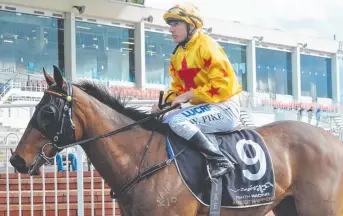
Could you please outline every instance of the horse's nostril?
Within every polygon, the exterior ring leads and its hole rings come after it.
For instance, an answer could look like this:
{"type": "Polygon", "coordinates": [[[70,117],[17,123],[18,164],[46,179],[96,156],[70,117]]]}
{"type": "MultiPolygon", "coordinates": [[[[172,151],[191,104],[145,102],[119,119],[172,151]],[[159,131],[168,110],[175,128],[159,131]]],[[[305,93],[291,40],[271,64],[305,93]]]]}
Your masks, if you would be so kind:
{"type": "Polygon", "coordinates": [[[13,153],[10,159],[10,163],[11,163],[13,167],[18,168],[18,167],[22,167],[26,166],[26,163],[24,159],[18,155],[14,153],[14,155],[13,153]]]}

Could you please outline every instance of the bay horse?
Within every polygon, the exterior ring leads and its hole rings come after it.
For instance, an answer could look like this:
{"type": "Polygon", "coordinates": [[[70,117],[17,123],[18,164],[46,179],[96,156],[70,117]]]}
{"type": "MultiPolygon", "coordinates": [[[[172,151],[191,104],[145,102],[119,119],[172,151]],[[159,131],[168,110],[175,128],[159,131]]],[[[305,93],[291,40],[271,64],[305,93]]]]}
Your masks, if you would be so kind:
{"type": "MultiPolygon", "coordinates": [[[[72,84],[64,80],[58,68],[54,66],[54,78],[43,69],[48,88],[37,107],[15,151],[10,159],[11,164],[21,173],[36,173],[40,166],[44,164],[48,157],[54,156],[56,152],[72,143],[80,144],[96,169],[117,195],[121,192],[123,186],[141,170],[161,163],[168,158],[165,145],[166,137],[166,129],[158,118],[152,118],[146,122],[124,129],[128,125],[135,123],[151,115],[125,105],[120,98],[111,95],[105,87],[89,81],[80,81],[72,84]],[[105,132],[117,131],[116,135],[100,137],[105,132]],[[148,142],[151,148],[146,148],[148,142]]],[[[272,210],[276,216],[343,216],[343,146],[339,139],[324,130],[305,123],[294,121],[280,121],[256,128],[257,132],[263,137],[271,154],[275,175],[276,188],[274,201],[270,204],[256,207],[233,209],[221,208],[221,215],[228,216],[263,216],[272,210]]],[[[150,176],[141,180],[121,194],[118,204],[123,215],[157,216],[178,215],[194,216],[199,215],[208,215],[209,208],[203,205],[191,194],[182,181],[173,162],[150,176]],[[157,203],[169,203],[161,206],[157,203]]]]}

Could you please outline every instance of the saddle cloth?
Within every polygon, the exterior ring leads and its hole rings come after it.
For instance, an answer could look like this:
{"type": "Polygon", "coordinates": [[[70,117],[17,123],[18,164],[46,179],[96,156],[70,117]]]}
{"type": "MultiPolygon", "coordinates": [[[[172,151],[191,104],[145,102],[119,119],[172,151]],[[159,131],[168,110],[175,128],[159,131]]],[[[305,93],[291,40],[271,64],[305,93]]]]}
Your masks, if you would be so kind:
{"type": "MultiPolygon", "coordinates": [[[[235,163],[235,170],[223,176],[222,183],[223,185],[221,207],[230,208],[243,208],[270,204],[274,200],[275,192],[274,172],[272,163],[269,152],[262,137],[256,131],[248,129],[243,129],[224,133],[217,133],[211,139],[215,138],[221,151],[228,158],[235,163]]],[[[180,176],[185,184],[193,195],[205,206],[209,206],[211,190],[211,183],[208,177],[205,158],[197,151],[192,149],[188,144],[186,140],[174,134],[171,130],[167,137],[167,150],[169,158],[173,158],[178,155],[175,159],[176,166],[180,176]]]]}

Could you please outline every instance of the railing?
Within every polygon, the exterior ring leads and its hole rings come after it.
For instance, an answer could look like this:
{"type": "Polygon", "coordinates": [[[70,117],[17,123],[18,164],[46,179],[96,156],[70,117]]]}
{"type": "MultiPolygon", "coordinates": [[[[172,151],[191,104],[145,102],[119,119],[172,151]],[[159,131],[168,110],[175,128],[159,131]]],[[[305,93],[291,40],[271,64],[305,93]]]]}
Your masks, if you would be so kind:
{"type": "Polygon", "coordinates": [[[2,73],[6,73],[10,76],[18,74],[34,76],[40,76],[42,75],[42,71],[28,71],[30,70],[26,67],[18,66],[13,66],[5,69],[1,69],[0,72],[2,73]]]}
{"type": "Polygon", "coordinates": [[[38,102],[40,101],[42,97],[34,97],[24,96],[12,95],[14,96],[9,96],[9,97],[5,102],[4,100],[4,104],[10,104],[16,101],[25,101],[25,102],[29,101],[38,102]]]}
{"type": "Polygon", "coordinates": [[[0,94],[0,102],[1,100],[5,95],[6,94],[8,93],[11,88],[12,84],[11,86],[12,79],[10,79],[2,86],[2,90],[0,94]]]}
{"type": "MultiPolygon", "coordinates": [[[[8,67],[10,68],[0,69],[0,74],[3,74],[2,78],[5,79],[11,79],[11,75],[10,77],[8,76],[3,75],[6,74],[11,74],[15,72],[15,67],[8,67]]],[[[4,81],[0,79],[0,82],[2,82],[4,81]]]]}
{"type": "Polygon", "coordinates": [[[37,72],[32,74],[28,73],[27,72],[27,68],[19,67],[11,67],[9,68],[0,70],[0,73],[1,77],[5,77],[8,79],[5,84],[0,88],[2,88],[0,92],[0,100],[13,88],[20,89],[24,91],[35,91],[42,92],[47,86],[43,78],[42,74],[37,72]]]}
{"type": "Polygon", "coordinates": [[[280,95],[268,93],[260,92],[253,94],[249,92],[244,92],[244,96],[241,96],[241,98],[246,97],[250,103],[246,104],[252,109],[260,109],[267,112],[272,112],[272,110],[277,108],[281,109],[296,110],[300,108],[308,109],[311,107],[315,109],[320,108],[323,112],[342,113],[343,111],[343,106],[339,104],[331,103],[333,104],[316,103],[296,100],[293,96],[289,95],[280,95]]]}
{"type": "MultiPolygon", "coordinates": [[[[8,67],[10,68],[2,69],[0,70],[1,78],[7,81],[1,86],[2,90],[0,92],[0,100],[11,88],[11,83],[13,78],[12,75],[15,71],[15,67],[8,67]],[[8,76],[8,74],[11,74],[11,76],[8,76]]],[[[2,81],[4,80],[0,80],[0,84],[2,81]]]]}
{"type": "MultiPolygon", "coordinates": [[[[21,91],[36,92],[44,92],[44,91],[47,87],[47,85],[45,81],[43,80],[37,80],[23,81],[10,79],[3,87],[3,90],[1,94],[0,95],[0,100],[3,99],[6,94],[12,89],[20,89],[21,91]]],[[[17,98],[21,96],[16,97],[14,96],[17,99],[11,99],[13,98],[8,99],[7,103],[14,100],[14,101],[21,100],[17,98]]],[[[38,97],[34,98],[35,101],[39,99],[36,98],[38,97]]],[[[32,100],[27,98],[26,101],[29,100],[31,101],[32,100]]],[[[6,104],[6,101],[2,101],[5,102],[6,104]]]]}

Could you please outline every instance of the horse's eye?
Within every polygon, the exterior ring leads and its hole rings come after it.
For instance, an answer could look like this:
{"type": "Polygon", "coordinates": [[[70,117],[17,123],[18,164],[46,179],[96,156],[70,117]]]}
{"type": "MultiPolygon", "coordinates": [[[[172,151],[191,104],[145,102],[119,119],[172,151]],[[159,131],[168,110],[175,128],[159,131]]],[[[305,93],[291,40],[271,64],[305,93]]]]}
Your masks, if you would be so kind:
{"type": "Polygon", "coordinates": [[[37,121],[41,128],[42,129],[44,130],[56,121],[58,120],[58,111],[56,107],[49,105],[51,106],[43,106],[39,111],[37,117],[37,121]]]}
{"type": "Polygon", "coordinates": [[[41,111],[43,115],[54,115],[56,111],[56,109],[54,107],[50,106],[45,106],[47,107],[43,107],[41,111]]]}

